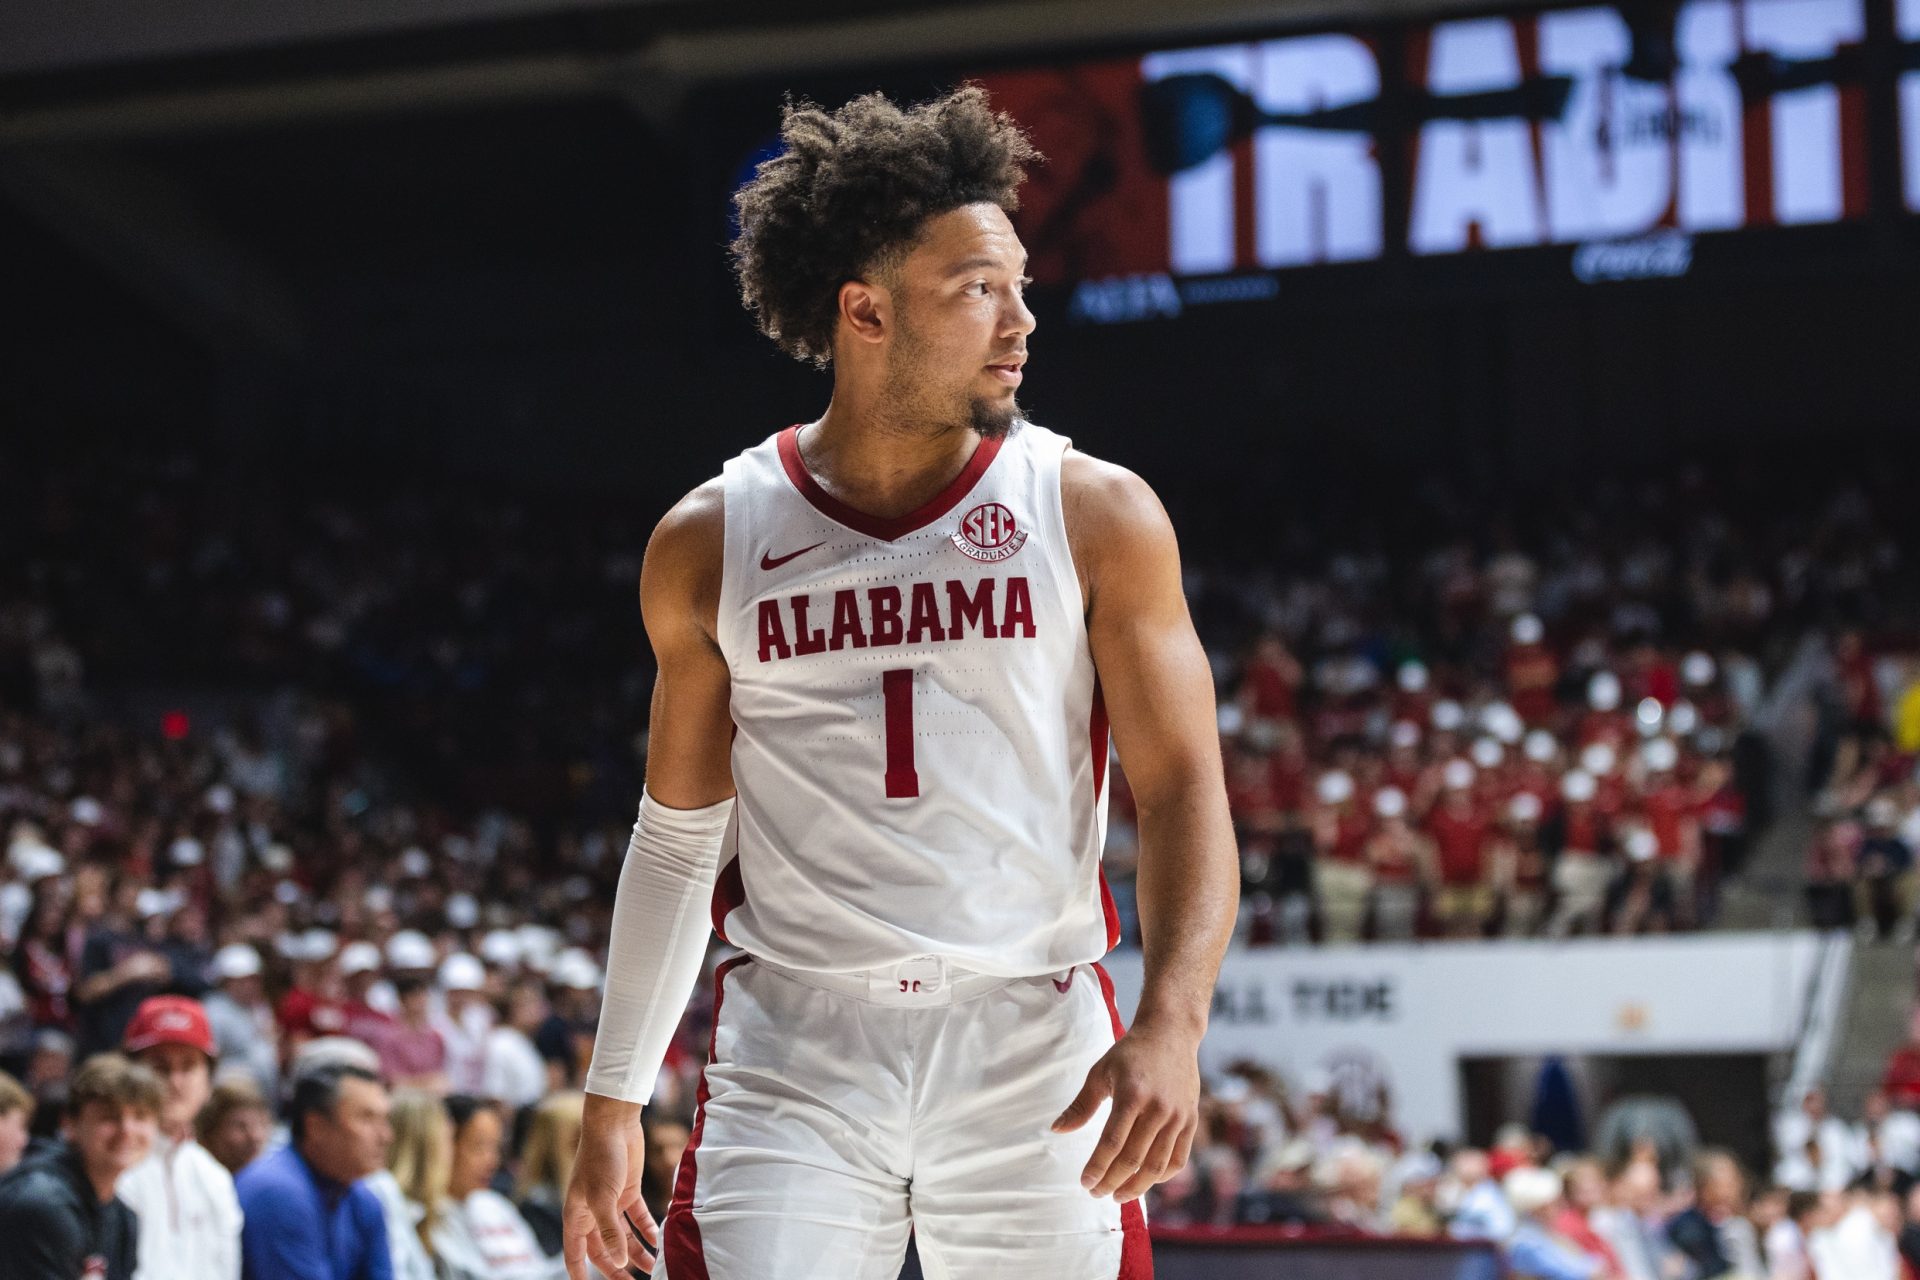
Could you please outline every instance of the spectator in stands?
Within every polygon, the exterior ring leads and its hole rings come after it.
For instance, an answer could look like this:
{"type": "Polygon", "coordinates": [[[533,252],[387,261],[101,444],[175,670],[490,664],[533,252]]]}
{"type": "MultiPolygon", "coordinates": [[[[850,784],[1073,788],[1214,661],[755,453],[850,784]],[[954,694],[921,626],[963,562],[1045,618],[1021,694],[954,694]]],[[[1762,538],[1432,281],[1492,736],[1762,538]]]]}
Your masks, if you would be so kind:
{"type": "Polygon", "coordinates": [[[561,1211],[580,1136],[585,1096],[573,1090],[547,1096],[533,1111],[515,1183],[515,1199],[521,1214],[533,1231],[545,1256],[560,1256],[562,1245],[561,1211]]]}
{"type": "Polygon", "coordinates": [[[272,1111],[259,1086],[246,1074],[235,1074],[221,1080],[213,1086],[207,1103],[196,1120],[196,1129],[200,1143],[230,1173],[236,1175],[264,1151],[272,1135],[272,1111]]]}
{"type": "Polygon", "coordinates": [[[1537,934],[1545,921],[1549,887],[1549,867],[1539,828],[1544,805],[1537,794],[1522,790],[1510,798],[1492,849],[1493,877],[1502,898],[1503,931],[1507,936],[1528,937],[1537,934]]]}
{"type": "Polygon", "coordinates": [[[255,1161],[235,1179],[244,1219],[242,1242],[245,1280],[392,1280],[393,1274],[381,1201],[360,1181],[384,1167],[392,1137],[387,1090],[374,1072],[334,1060],[302,1067],[295,1076],[288,1110],[289,1144],[255,1161]]]}
{"type": "Polygon", "coordinates": [[[1608,1189],[1608,1200],[1590,1211],[1589,1220],[1596,1234],[1609,1245],[1626,1280],[1667,1280],[1666,1258],[1670,1255],[1670,1246],[1666,1243],[1658,1212],[1661,1195],[1661,1177],[1657,1161],[1650,1158],[1629,1160],[1614,1177],[1608,1189]]]}
{"type": "Polygon", "coordinates": [[[1881,1087],[1892,1105],[1905,1109],[1920,1108],[1920,1027],[1910,1028],[1909,1041],[1890,1056],[1882,1078],[1881,1087]]]}
{"type": "Polygon", "coordinates": [[[1793,1191],[1785,1193],[1784,1207],[1777,1220],[1770,1222],[1762,1230],[1758,1221],[1768,1280],[1815,1280],[1809,1249],[1810,1236],[1831,1221],[1839,1198],[1831,1193],[1793,1191]]]}
{"type": "Polygon", "coordinates": [[[445,1206],[452,1155],[450,1127],[441,1099],[417,1089],[399,1089],[392,1095],[390,1113],[394,1137],[389,1156],[389,1168],[373,1172],[363,1183],[381,1201],[394,1280],[438,1280],[429,1242],[445,1206]]]}
{"type": "Polygon", "coordinates": [[[445,1048],[445,1071],[448,1089],[457,1093],[477,1094],[483,1089],[488,1035],[494,1026],[493,1010],[484,993],[487,977],[485,967],[477,957],[461,952],[447,956],[438,969],[437,986],[440,1003],[430,1019],[445,1048]]]}
{"type": "Polygon", "coordinates": [[[1560,783],[1562,806],[1550,819],[1543,836],[1548,850],[1554,854],[1553,885],[1558,897],[1546,930],[1550,936],[1561,937],[1576,933],[1597,932],[1602,924],[1607,892],[1615,873],[1610,832],[1594,801],[1598,789],[1592,775],[1578,769],[1566,772],[1560,783]]]}
{"type": "Polygon", "coordinates": [[[1507,1200],[1501,1184],[1493,1178],[1488,1154],[1482,1150],[1468,1148],[1455,1152],[1448,1172],[1458,1200],[1447,1229],[1449,1234],[1456,1239],[1504,1241],[1511,1237],[1518,1224],[1514,1210],[1507,1200]]]}
{"type": "Polygon", "coordinates": [[[239,1280],[241,1219],[232,1174],[196,1140],[193,1124],[210,1095],[215,1046],[204,1009],[198,1002],[182,996],[157,996],[140,1005],[126,1031],[125,1052],[157,1075],[165,1088],[157,1135],[149,1156],[122,1177],[118,1193],[139,1218],[139,1267],[141,1280],[239,1280]]]}
{"type": "Polygon", "coordinates": [[[1550,1225],[1554,1233],[1571,1244],[1582,1253],[1603,1263],[1600,1274],[1611,1280],[1623,1280],[1625,1271],[1613,1248],[1593,1225],[1592,1214],[1604,1203],[1608,1188],[1601,1163],[1589,1157],[1576,1157],[1566,1161],[1559,1171],[1562,1181],[1562,1199],[1557,1213],[1550,1225]]]}
{"type": "Polygon", "coordinates": [[[1315,1185],[1322,1189],[1322,1205],[1327,1218],[1331,1223],[1371,1234],[1382,1226],[1382,1190],[1384,1171],[1380,1157],[1357,1141],[1345,1140],[1316,1170],[1315,1185]]]}
{"type": "Polygon", "coordinates": [[[445,1101],[454,1139],[446,1209],[431,1233],[432,1250],[439,1263],[458,1280],[554,1280],[565,1273],[560,1259],[547,1255],[514,1204],[489,1186],[500,1165],[503,1124],[498,1105],[491,1100],[455,1094],[445,1101]]]}
{"type": "Polygon", "coordinates": [[[1893,796],[1884,794],[1872,798],[1865,807],[1865,831],[1856,852],[1855,917],[1864,940],[1890,937],[1909,944],[1914,940],[1916,904],[1920,904],[1920,866],[1916,866],[1914,852],[1899,830],[1901,814],[1893,796]]]}
{"type": "MultiPolygon", "coordinates": [[[[1898,1248],[1912,1275],[1920,1275],[1920,1181],[1907,1191],[1904,1203],[1904,1223],[1898,1237],[1898,1248]]],[[[1789,1280],[1803,1280],[1796,1276],[1789,1280]]]]}
{"type": "Polygon", "coordinates": [[[1354,780],[1347,771],[1335,769],[1322,774],[1316,785],[1317,804],[1311,816],[1317,859],[1316,881],[1324,940],[1336,943],[1360,940],[1374,877],[1366,859],[1369,822],[1356,797],[1354,780]]]}
{"type": "Polygon", "coordinates": [[[1442,774],[1443,790],[1441,799],[1427,819],[1426,831],[1435,844],[1439,884],[1435,915],[1450,937],[1482,937],[1495,902],[1486,859],[1491,827],[1474,794],[1475,768],[1469,761],[1457,759],[1446,762],[1442,774]]]}
{"type": "Polygon", "coordinates": [[[1900,1211],[1898,1198],[1887,1192],[1857,1192],[1846,1195],[1834,1221],[1813,1231],[1807,1248],[1816,1277],[1842,1277],[1846,1280],[1901,1280],[1901,1258],[1898,1246],[1900,1211]]]}
{"type": "Polygon", "coordinates": [[[1253,1170],[1249,1184],[1240,1194],[1234,1216],[1237,1223],[1245,1225],[1318,1225],[1327,1222],[1327,1214],[1312,1190],[1310,1174],[1317,1157],[1311,1142],[1296,1138],[1267,1153],[1253,1170]]]}
{"type": "Polygon", "coordinates": [[[79,1031],[78,1052],[84,1057],[117,1048],[136,1009],[146,998],[163,992],[174,979],[173,963],[140,927],[136,903],[142,889],[139,880],[129,875],[116,882],[109,908],[87,931],[76,972],[73,993],[79,1031]]]}
{"type": "Polygon", "coordinates": [[[1737,1161],[1727,1152],[1710,1149],[1701,1151],[1694,1164],[1695,1203],[1669,1221],[1666,1234],[1676,1249],[1692,1263],[1698,1280],[1762,1275],[1763,1268],[1752,1224],[1743,1216],[1746,1205],[1746,1178],[1737,1161]]]}
{"type": "Polygon", "coordinates": [[[1515,1280],[1592,1280],[1607,1275],[1603,1261],[1581,1251],[1555,1230],[1562,1188],[1560,1176],[1549,1169],[1525,1166],[1509,1171],[1500,1186],[1516,1220],[1513,1231],[1503,1240],[1505,1256],[1515,1280]]]}
{"type": "Polygon", "coordinates": [[[370,941],[358,940],[341,949],[337,962],[342,986],[341,1007],[344,1033],[369,1044],[378,1044],[393,1024],[392,1013],[398,1002],[385,1003],[392,994],[391,985],[382,978],[383,957],[380,947],[370,941]]]}
{"type": "Polygon", "coordinates": [[[513,1112],[537,1103],[551,1088],[548,1068],[532,1039],[550,1012],[541,984],[535,979],[515,980],[504,995],[504,1014],[499,1025],[492,1028],[487,1037],[481,1091],[484,1096],[495,1097],[513,1112]]]}
{"type": "Polygon", "coordinates": [[[262,1090],[276,1090],[279,1077],[279,1028],[265,994],[260,953],[247,943],[232,943],[220,949],[214,956],[211,975],[215,985],[204,1001],[207,1018],[213,1033],[217,1054],[231,1068],[245,1071],[262,1090]]]}
{"type": "Polygon", "coordinates": [[[0,1072],[0,1177],[20,1163],[28,1148],[31,1126],[36,1105],[33,1096],[13,1077],[0,1072]]]}
{"type": "Polygon", "coordinates": [[[1670,932],[1681,919],[1675,887],[1669,868],[1659,857],[1659,840],[1649,828],[1637,825],[1626,828],[1623,841],[1626,858],[1625,870],[1609,890],[1606,911],[1613,933],[1625,935],[1670,932]]]}
{"type": "Polygon", "coordinates": [[[146,1157],[151,1148],[162,1100],[162,1085],[150,1071],[117,1054],[101,1054],[87,1060],[75,1074],[68,1097],[64,1122],[65,1139],[33,1153],[0,1181],[0,1280],[70,1280],[97,1276],[107,1280],[132,1280],[137,1260],[137,1230],[133,1211],[115,1196],[119,1177],[146,1157]]]}
{"type": "MultiPolygon", "coordinates": [[[[68,909],[57,874],[48,874],[39,879],[34,888],[32,905],[20,929],[19,938],[11,957],[11,967],[33,1025],[44,1029],[67,1028],[71,1026],[70,991],[72,977],[65,937],[68,909]]],[[[48,849],[48,856],[59,857],[48,849]]]]}
{"type": "Polygon", "coordinates": [[[688,1126],[679,1120],[652,1114],[645,1123],[645,1169],[643,1175],[643,1197],[656,1222],[662,1222],[673,1193],[676,1175],[691,1136],[688,1126]]]}
{"type": "Polygon", "coordinates": [[[1903,1190],[1920,1172],[1920,1116],[1909,1110],[1894,1108],[1884,1090],[1874,1090],[1862,1103],[1862,1119],[1852,1127],[1850,1166],[1872,1184],[1887,1189],[1903,1190]]]}
{"type": "Polygon", "coordinates": [[[1773,1181],[1790,1190],[1816,1191],[1843,1189],[1852,1182],[1856,1172],[1854,1157],[1858,1140],[1845,1123],[1829,1113],[1825,1089],[1817,1083],[1805,1090],[1797,1106],[1783,1111],[1774,1122],[1774,1144],[1781,1157],[1773,1181]]]}
{"type": "Polygon", "coordinates": [[[1423,886],[1432,880],[1432,842],[1408,824],[1406,794],[1397,787],[1387,786],[1375,793],[1373,804],[1379,825],[1367,841],[1367,860],[1372,870],[1374,935],[1382,941],[1404,941],[1413,939],[1417,927],[1423,886]]]}
{"type": "Polygon", "coordinates": [[[390,1026],[383,1029],[374,1047],[379,1053],[382,1073],[398,1087],[414,1087],[437,1093],[445,1093],[447,1056],[445,1041],[433,1021],[429,980],[417,972],[403,971],[394,980],[400,1005],[398,1014],[390,1026]]]}
{"type": "Polygon", "coordinates": [[[1421,1237],[1438,1236],[1443,1232],[1444,1224],[1437,1202],[1443,1166],[1434,1152],[1422,1150],[1405,1156],[1395,1168],[1398,1190],[1387,1218],[1387,1229],[1391,1234],[1421,1237]]]}

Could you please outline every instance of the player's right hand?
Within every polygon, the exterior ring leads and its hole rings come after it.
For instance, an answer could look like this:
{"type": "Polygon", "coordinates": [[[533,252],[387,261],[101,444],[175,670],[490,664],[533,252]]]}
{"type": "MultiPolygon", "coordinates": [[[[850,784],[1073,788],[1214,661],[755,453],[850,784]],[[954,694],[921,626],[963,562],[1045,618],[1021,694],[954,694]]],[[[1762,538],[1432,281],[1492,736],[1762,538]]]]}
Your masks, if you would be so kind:
{"type": "Polygon", "coordinates": [[[654,1257],[637,1245],[643,1241],[657,1256],[661,1235],[640,1193],[645,1160],[645,1142],[640,1105],[589,1094],[579,1145],[563,1208],[563,1258],[570,1280],[589,1280],[588,1263],[613,1280],[654,1271],[654,1257]]]}

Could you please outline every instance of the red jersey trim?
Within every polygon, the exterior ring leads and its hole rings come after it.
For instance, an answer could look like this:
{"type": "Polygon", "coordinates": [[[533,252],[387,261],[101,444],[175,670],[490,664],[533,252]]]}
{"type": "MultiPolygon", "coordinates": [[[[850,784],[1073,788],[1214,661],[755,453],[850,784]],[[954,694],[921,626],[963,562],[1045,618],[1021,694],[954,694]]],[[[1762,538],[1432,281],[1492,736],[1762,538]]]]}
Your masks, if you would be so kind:
{"type": "Polygon", "coordinates": [[[821,513],[849,528],[882,541],[892,541],[919,530],[950,512],[973,489],[999,452],[1003,440],[983,438],[961,472],[941,492],[917,510],[899,517],[883,518],[857,510],[828,494],[809,472],[801,456],[797,441],[798,424],[785,429],[777,438],[777,449],[786,474],[799,493],[821,513]]]}
{"type": "Polygon", "coordinates": [[[714,974],[715,991],[707,1066],[701,1070],[696,1095],[696,1112],[689,1139],[677,1171],[671,1203],[661,1227],[661,1259],[667,1263],[669,1274],[677,1280],[709,1280],[700,1228],[692,1210],[697,1177],[697,1158],[703,1135],[711,1088],[706,1074],[713,1061],[727,975],[752,957],[741,954],[721,963],[714,974]]]}
{"type": "MultiPolygon", "coordinates": [[[[1122,1238],[1121,1260],[1116,1275],[1116,1280],[1151,1280],[1154,1274],[1150,1240],[1143,1199],[1136,1199],[1121,1206],[1122,1238]]],[[[1096,962],[1092,965],[1110,1019],[1116,1041],[1124,1037],[1125,1027],[1116,1002],[1114,984],[1103,964],[1096,962]]]]}

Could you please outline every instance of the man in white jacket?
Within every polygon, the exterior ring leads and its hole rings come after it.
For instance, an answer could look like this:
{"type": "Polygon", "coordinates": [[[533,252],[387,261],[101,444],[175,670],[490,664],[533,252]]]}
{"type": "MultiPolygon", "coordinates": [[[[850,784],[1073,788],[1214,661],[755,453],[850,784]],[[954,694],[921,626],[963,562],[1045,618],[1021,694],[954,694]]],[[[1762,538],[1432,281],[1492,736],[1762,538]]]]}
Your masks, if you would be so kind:
{"type": "Polygon", "coordinates": [[[165,1090],[158,1135],[149,1156],[121,1177],[117,1193],[138,1215],[138,1261],[135,1280],[240,1280],[242,1216],[231,1175],[194,1137],[193,1121],[209,1096],[215,1048],[207,1016],[200,1002],[180,996],[155,996],[142,1003],[127,1029],[124,1050],[159,1075],[165,1090]]]}

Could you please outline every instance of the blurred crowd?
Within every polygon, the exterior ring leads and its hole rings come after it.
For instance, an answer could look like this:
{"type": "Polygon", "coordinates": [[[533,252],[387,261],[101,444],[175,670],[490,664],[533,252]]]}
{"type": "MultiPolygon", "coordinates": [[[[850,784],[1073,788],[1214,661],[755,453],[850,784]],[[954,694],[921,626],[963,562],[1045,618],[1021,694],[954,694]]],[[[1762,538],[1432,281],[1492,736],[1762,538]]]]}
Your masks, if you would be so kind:
{"type": "Polygon", "coordinates": [[[1690,1118],[1672,1100],[1629,1098],[1603,1114],[1586,1149],[1566,1150],[1524,1125],[1506,1125],[1487,1148],[1408,1144],[1392,1129],[1383,1096],[1348,1097],[1330,1078],[1307,1078],[1294,1092],[1278,1074],[1242,1061],[1210,1082],[1202,1101],[1202,1134],[1184,1171],[1149,1194],[1149,1218],[1160,1226],[1282,1226],[1307,1237],[1354,1235],[1485,1240],[1500,1246],[1513,1275],[1548,1280],[1909,1280],[1920,1273],[1920,1115],[1877,1091],[1855,1123],[1828,1114],[1824,1092],[1813,1088],[1774,1122],[1778,1165],[1756,1177],[1730,1152],[1700,1145],[1690,1118]]]}
{"type": "MultiPolygon", "coordinates": [[[[648,665],[634,597],[646,523],[614,502],[409,489],[390,481],[292,482],[136,451],[1,471],[0,576],[0,1062],[28,1101],[0,1115],[47,1138],[82,1109],[149,1097],[136,1063],[113,1065],[152,1000],[192,1000],[209,1038],[209,1099],[190,1124],[155,1103],[163,1139],[198,1142],[230,1171],[298,1138],[292,1118],[338,1111],[374,1086],[393,1129],[388,1219],[417,1211],[421,1246],[484,1187],[489,1239],[541,1233],[538,1115],[575,1106],[596,1019],[608,916],[645,765],[648,665]],[[315,1094],[299,1067],[315,1051],[328,1070],[356,1069],[315,1094]]],[[[1221,690],[1219,723],[1244,870],[1243,943],[1658,931],[1701,925],[1773,808],[1768,751],[1755,728],[1806,627],[1829,628],[1841,691],[1819,754],[1828,849],[1853,916],[1899,930],[1914,908],[1912,748],[1920,701],[1899,629],[1873,602],[1908,599],[1910,567],[1864,489],[1806,490],[1784,507],[1685,473],[1636,485],[1601,483],[1521,519],[1474,509],[1443,489],[1409,495],[1383,530],[1282,520],[1262,568],[1193,570],[1188,593],[1221,690]]],[[[686,1132],[709,1013],[699,985],[649,1111],[657,1195],[686,1132]]],[[[1239,1152],[1246,1185],[1317,1187],[1332,1152],[1264,1142],[1239,1152]]],[[[1114,789],[1107,871],[1129,940],[1138,940],[1131,879],[1137,848],[1122,767],[1114,789]]],[[[1210,1153],[1163,1197],[1175,1219],[1196,1195],[1221,1215],[1210,1153]]]]}
{"type": "Polygon", "coordinates": [[[1920,868],[1915,855],[1920,845],[1920,689],[1920,661],[1910,651],[1874,654],[1853,637],[1845,639],[1835,655],[1834,714],[1840,725],[1826,768],[1826,778],[1813,797],[1812,810],[1817,825],[1809,848],[1806,895],[1813,924],[1824,929],[1853,927],[1862,940],[1884,939],[1911,944],[1916,938],[1916,910],[1920,908],[1920,868]]]}
{"type": "MultiPolygon", "coordinates": [[[[142,1000],[125,1029],[119,1052],[101,1052],[37,1091],[0,1072],[0,1240],[0,1275],[10,1280],[436,1280],[558,1280],[563,1275],[561,1210],[582,1125],[584,1094],[561,1087],[517,1103],[496,1088],[484,1093],[447,1092],[444,1080],[405,1082],[382,1052],[346,1034],[315,1037],[293,1052],[283,1097],[262,1088],[247,1063],[216,1035],[213,1003],[163,994],[142,1000]]],[[[674,1169],[689,1138],[685,1126],[657,1113],[648,1121],[642,1195],[651,1213],[664,1217],[674,1169]]]]}

